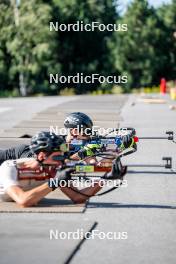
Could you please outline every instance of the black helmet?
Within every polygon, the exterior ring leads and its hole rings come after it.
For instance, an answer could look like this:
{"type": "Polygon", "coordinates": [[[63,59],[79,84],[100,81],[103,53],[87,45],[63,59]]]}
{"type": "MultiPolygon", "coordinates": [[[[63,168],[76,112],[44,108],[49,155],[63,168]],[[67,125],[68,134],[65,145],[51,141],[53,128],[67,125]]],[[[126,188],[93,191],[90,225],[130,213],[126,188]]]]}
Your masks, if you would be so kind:
{"type": "Polygon", "coordinates": [[[72,128],[79,128],[79,130],[83,129],[83,132],[85,129],[89,129],[89,131],[91,131],[93,124],[93,123],[90,117],[85,114],[81,112],[74,112],[69,114],[68,114],[64,122],[64,126],[69,129],[72,128]]]}
{"type": "Polygon", "coordinates": [[[41,151],[45,151],[45,152],[49,153],[55,150],[57,151],[60,150],[60,145],[64,143],[64,141],[63,137],[57,135],[53,133],[42,131],[44,132],[39,132],[39,133],[32,137],[31,141],[30,148],[33,152],[37,154],[41,151]]]}

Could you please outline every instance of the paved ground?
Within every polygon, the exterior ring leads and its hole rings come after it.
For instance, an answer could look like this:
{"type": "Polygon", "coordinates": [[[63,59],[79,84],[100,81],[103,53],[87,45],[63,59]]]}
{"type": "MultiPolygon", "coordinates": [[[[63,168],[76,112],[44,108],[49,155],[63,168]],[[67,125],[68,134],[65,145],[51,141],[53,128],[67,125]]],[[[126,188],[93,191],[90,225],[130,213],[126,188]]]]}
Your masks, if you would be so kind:
{"type": "MultiPolygon", "coordinates": [[[[130,167],[126,178],[129,185],[102,197],[91,199],[84,214],[17,214],[4,214],[0,215],[0,219],[1,241],[0,250],[2,258],[2,263],[11,263],[12,258],[15,259],[15,255],[4,250],[4,244],[10,244],[10,250],[16,252],[17,249],[16,244],[22,249],[17,251],[19,261],[19,255],[25,256],[27,260],[33,251],[36,257],[32,256],[33,263],[48,263],[48,258],[53,263],[65,263],[71,251],[74,255],[70,262],[75,264],[80,263],[120,263],[145,263],[147,264],[164,263],[174,264],[176,261],[176,255],[175,251],[176,245],[176,211],[175,194],[176,174],[162,168],[152,167],[130,167]],[[94,229],[107,233],[108,231],[116,232],[116,238],[124,238],[126,234],[128,238],[112,240],[95,238],[84,241],[80,249],[76,248],[74,241],[63,240],[62,246],[57,240],[53,241],[49,241],[49,233],[50,229],[64,230],[68,224],[68,230],[76,231],[79,228],[85,231],[89,230],[94,223],[98,223],[94,229]],[[43,251],[39,250],[39,254],[36,253],[36,248],[42,246],[43,251]],[[16,237],[17,233],[19,233],[20,238],[16,237]],[[35,244],[35,251],[32,250],[35,244]],[[67,254],[67,258],[62,257],[67,254]],[[75,252],[71,248],[76,249],[75,252]]],[[[122,126],[131,126],[135,127],[139,136],[147,136],[158,135],[163,136],[167,129],[173,129],[176,133],[175,119],[176,121],[176,111],[170,111],[167,103],[165,104],[146,104],[137,101],[137,97],[129,96],[128,100],[123,107],[124,98],[119,96],[117,100],[117,110],[122,109],[121,116],[123,117],[122,126]]],[[[162,156],[172,156],[176,168],[176,154],[175,144],[168,141],[156,140],[158,141],[141,141],[138,148],[138,152],[129,158],[124,158],[123,162],[127,164],[160,164],[162,156]]],[[[113,97],[106,96],[101,98],[96,98],[99,103],[101,99],[104,106],[104,111],[108,112],[110,108],[106,109],[106,101],[109,103],[113,97]]],[[[84,96],[81,104],[87,106],[92,98],[84,96]]],[[[68,103],[76,109],[80,104],[78,100],[68,103]]],[[[98,110],[93,102],[91,106],[91,111],[98,110]]],[[[10,103],[4,103],[2,107],[9,107],[10,103]]],[[[163,97],[168,102],[168,97],[163,97]]],[[[32,111],[40,111],[38,109],[32,111]]],[[[2,115],[0,112],[0,119],[2,115]]]]}
{"type": "Polygon", "coordinates": [[[73,96],[69,97],[61,96],[63,97],[57,96],[46,96],[48,97],[24,98],[10,98],[4,99],[0,98],[0,132],[5,129],[10,128],[16,124],[23,120],[29,120],[35,113],[43,110],[49,107],[57,105],[71,101],[77,99],[73,96]]]}
{"type": "MultiPolygon", "coordinates": [[[[95,219],[99,224],[97,229],[108,232],[109,230],[120,232],[124,231],[128,233],[128,240],[100,240],[98,239],[90,241],[82,249],[80,253],[75,256],[73,263],[87,263],[88,253],[91,257],[91,262],[102,263],[147,263],[165,263],[174,264],[176,261],[176,255],[175,251],[176,245],[176,204],[175,200],[176,180],[176,174],[167,174],[167,170],[160,168],[128,168],[130,170],[126,178],[128,182],[128,187],[121,189],[101,198],[92,199],[87,212],[87,216],[91,219],[95,219]]],[[[176,131],[175,121],[176,119],[176,112],[171,112],[168,107],[168,104],[147,104],[137,103],[133,107],[132,104],[137,99],[131,96],[122,111],[122,115],[125,121],[120,124],[135,127],[139,136],[162,136],[167,129],[172,129],[176,131]]],[[[176,168],[176,154],[175,144],[168,141],[157,140],[159,141],[140,141],[138,151],[129,158],[124,158],[124,163],[141,164],[161,164],[162,155],[174,157],[174,164],[176,168]]]]}

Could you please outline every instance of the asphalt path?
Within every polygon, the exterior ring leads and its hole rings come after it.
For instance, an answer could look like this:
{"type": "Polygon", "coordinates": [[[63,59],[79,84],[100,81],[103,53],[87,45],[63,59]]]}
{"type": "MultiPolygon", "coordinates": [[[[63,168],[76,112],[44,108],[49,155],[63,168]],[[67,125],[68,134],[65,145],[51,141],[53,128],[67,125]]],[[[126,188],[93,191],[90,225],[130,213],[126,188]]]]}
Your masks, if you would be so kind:
{"type": "MultiPolygon", "coordinates": [[[[8,252],[4,250],[4,242],[8,246],[8,239],[12,239],[10,250],[15,250],[15,242],[19,237],[10,236],[7,230],[13,225],[14,232],[18,231],[21,225],[20,241],[19,246],[23,245],[19,254],[23,254],[28,259],[35,244],[35,250],[36,258],[32,257],[33,263],[48,263],[48,259],[46,256],[46,262],[44,256],[50,252],[54,255],[52,263],[66,263],[62,255],[67,253],[68,243],[70,246],[70,241],[64,240],[62,244],[62,252],[52,251],[52,246],[49,242],[49,229],[54,229],[61,228],[63,223],[67,223],[70,230],[75,231],[78,227],[86,230],[85,223],[98,223],[94,229],[94,234],[99,233],[100,237],[96,235],[90,239],[85,240],[80,249],[75,251],[70,263],[78,264],[97,263],[124,263],[147,264],[164,263],[172,264],[176,264],[176,204],[175,200],[176,182],[176,173],[161,167],[151,166],[162,164],[162,156],[173,156],[173,161],[174,169],[176,169],[176,145],[166,140],[147,141],[141,140],[138,145],[138,151],[129,157],[123,159],[123,164],[140,165],[151,165],[144,167],[137,166],[129,167],[129,171],[126,177],[127,185],[104,196],[91,198],[86,210],[85,214],[0,214],[0,228],[2,233],[0,250],[1,254],[6,254],[7,258],[3,258],[3,263],[10,263],[15,260],[15,253],[8,256],[8,252]],[[110,232],[114,235],[114,239],[107,238],[103,239],[110,232]],[[44,251],[39,250],[37,255],[36,247],[40,245],[40,241],[44,251]],[[37,243],[33,243],[36,233],[37,228],[37,243]],[[59,253],[61,257],[59,262],[59,253]]],[[[117,107],[121,112],[122,121],[120,126],[130,126],[135,127],[139,136],[164,136],[166,130],[171,129],[176,132],[176,111],[170,111],[169,106],[170,102],[168,96],[164,97],[166,104],[146,104],[138,101],[138,97],[132,95],[128,97],[128,101],[123,97],[119,96],[117,100],[117,107]]],[[[28,104],[28,118],[24,118],[26,114],[22,114],[12,122],[15,124],[22,120],[30,118],[36,112],[69,99],[60,97],[51,99],[37,98],[33,105],[33,99],[14,99],[13,104],[8,100],[1,99],[0,110],[1,108],[0,119],[3,117],[0,128],[10,127],[11,121],[8,117],[10,112],[13,117],[12,110],[4,109],[12,107],[14,112],[18,113],[28,104]],[[37,106],[40,100],[46,100],[46,105],[37,106]]],[[[106,111],[106,101],[110,102],[113,97],[106,96],[102,97],[97,97],[97,102],[101,100],[104,105],[104,111],[106,111]]],[[[72,97],[70,103],[75,109],[80,103],[79,98],[72,97]]],[[[85,97],[81,100],[81,105],[88,106],[92,97],[85,97]]],[[[61,246],[56,239],[54,243],[54,248],[61,246]]],[[[91,103],[96,111],[96,103],[91,103]]],[[[91,111],[95,110],[91,107],[91,111]]]]}
{"type": "Polygon", "coordinates": [[[32,98],[34,97],[22,98],[0,98],[0,132],[4,130],[12,127],[17,124],[21,121],[26,120],[28,120],[32,118],[34,114],[48,108],[48,107],[52,107],[57,105],[64,104],[73,100],[77,100],[77,97],[72,96],[68,97],[62,96],[49,96],[45,97],[38,97],[32,98]]]}
{"type": "MultiPolygon", "coordinates": [[[[97,263],[127,263],[144,264],[167,263],[172,264],[176,263],[176,204],[175,200],[176,182],[176,172],[172,172],[163,168],[152,166],[153,165],[163,165],[162,156],[171,156],[173,159],[173,166],[176,171],[176,145],[168,140],[141,140],[138,144],[138,151],[132,155],[123,159],[123,164],[140,165],[150,165],[145,167],[129,167],[129,171],[126,177],[128,187],[124,187],[100,198],[92,198],[87,211],[87,216],[91,219],[95,219],[99,223],[98,228],[101,232],[107,233],[110,231],[119,233],[119,239],[100,239],[96,237],[96,239],[87,241],[80,253],[75,256],[73,263],[88,263],[88,254],[90,257],[89,261],[97,263]],[[127,240],[122,236],[122,232],[127,232],[127,240]]],[[[166,100],[166,104],[146,104],[138,101],[137,97],[131,95],[128,101],[122,109],[121,115],[125,121],[121,122],[121,126],[128,126],[135,127],[138,136],[165,136],[165,131],[169,129],[176,131],[176,111],[169,111],[170,100],[167,96],[162,98],[166,100]]]]}

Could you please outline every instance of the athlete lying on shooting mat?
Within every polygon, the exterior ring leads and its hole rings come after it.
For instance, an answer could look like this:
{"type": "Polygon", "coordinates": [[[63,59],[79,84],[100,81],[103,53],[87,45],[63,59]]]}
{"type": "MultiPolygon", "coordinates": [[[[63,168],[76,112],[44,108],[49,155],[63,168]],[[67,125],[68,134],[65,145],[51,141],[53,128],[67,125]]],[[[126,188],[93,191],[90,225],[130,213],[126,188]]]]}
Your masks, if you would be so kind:
{"type": "MultiPolygon", "coordinates": [[[[69,143],[81,140],[83,144],[81,147],[75,148],[73,146],[73,155],[70,157],[75,160],[83,160],[89,164],[92,163],[97,163],[97,162],[96,158],[93,158],[97,152],[97,150],[101,150],[102,146],[101,144],[96,142],[92,143],[90,143],[92,134],[93,123],[90,117],[83,113],[79,112],[73,112],[68,115],[65,120],[64,123],[65,128],[67,128],[68,132],[69,132],[65,140],[69,143]]],[[[122,145],[124,149],[129,148],[133,143],[132,136],[130,135],[124,135],[121,139],[120,145],[121,144],[122,145]]],[[[99,163],[100,166],[104,166],[105,164],[111,166],[114,159],[114,157],[108,159],[102,158],[100,162],[99,163]]],[[[123,169],[126,170],[126,167],[123,167],[123,169]]],[[[124,172],[125,175],[125,171],[124,172]]]]}
{"type": "MultiPolygon", "coordinates": [[[[71,143],[71,141],[76,139],[80,140],[85,141],[85,146],[84,146],[80,149],[79,149],[75,147],[72,148],[72,159],[79,160],[87,157],[87,163],[91,160],[88,158],[95,154],[93,153],[101,146],[98,144],[89,144],[87,147],[86,144],[87,140],[90,139],[90,135],[92,130],[93,124],[93,123],[90,117],[83,113],[79,112],[73,112],[75,113],[70,113],[66,118],[64,122],[64,125],[67,130],[68,128],[68,135],[64,137],[67,143],[71,143]]],[[[30,145],[21,145],[4,150],[0,150],[0,164],[7,160],[14,160],[22,158],[27,158],[32,157],[35,155],[34,154],[31,150],[30,145]]],[[[124,136],[123,139],[123,145],[127,148],[130,146],[131,142],[131,138],[128,136],[124,136]]]]}
{"type": "MultiPolygon", "coordinates": [[[[36,158],[26,158],[14,160],[9,160],[4,162],[0,167],[0,195],[2,200],[9,200],[10,197],[13,200],[18,204],[24,207],[35,205],[44,197],[49,193],[55,189],[55,185],[51,186],[48,182],[47,178],[44,182],[39,181],[35,181],[36,187],[30,185],[30,172],[29,175],[29,181],[20,181],[19,176],[19,172],[23,170],[35,170],[40,169],[40,166],[46,161],[48,156],[53,152],[59,151],[62,156],[61,147],[64,142],[63,138],[54,134],[50,134],[49,132],[41,132],[37,136],[33,136],[30,148],[32,152],[36,158]]],[[[93,187],[89,187],[82,190],[80,194],[74,186],[64,187],[58,186],[64,194],[66,194],[73,202],[78,203],[85,202],[89,197],[94,195],[102,188],[97,180],[93,187]]],[[[46,169],[46,173],[51,177],[58,180],[57,182],[66,181],[70,179],[73,168],[68,168],[54,172],[46,169]]],[[[113,168],[111,172],[106,174],[111,178],[115,177],[116,179],[121,176],[121,166],[118,168],[113,168]]],[[[32,181],[33,174],[31,174],[31,179],[32,181]]]]}
{"type": "MultiPolygon", "coordinates": [[[[33,180],[26,181],[20,181],[20,184],[18,178],[19,170],[24,169],[37,169],[40,165],[40,163],[46,159],[49,154],[59,148],[63,138],[58,137],[54,134],[50,134],[47,132],[42,132],[33,137],[32,142],[32,146],[28,145],[22,145],[18,147],[7,150],[1,151],[0,156],[1,162],[6,159],[17,159],[16,161],[6,161],[0,168],[1,196],[6,199],[10,197],[18,203],[24,206],[34,205],[47,194],[51,191],[47,183],[42,185],[41,181],[35,181],[35,184],[31,184],[33,180]],[[32,158],[20,159],[22,157],[34,157],[32,158]],[[37,156],[37,160],[33,159],[37,156]],[[41,185],[38,187],[35,185],[41,185]],[[29,189],[31,191],[25,191],[29,189]]],[[[79,113],[72,113],[68,115],[64,123],[65,127],[70,129],[70,132],[66,138],[67,142],[71,142],[72,139],[82,139],[86,141],[90,136],[79,134],[79,127],[87,129],[91,130],[93,124],[91,120],[87,115],[77,112],[79,113]]],[[[83,202],[96,193],[102,188],[98,183],[94,183],[94,187],[86,188],[79,193],[73,186],[69,187],[59,187],[73,202],[78,203],[83,202]]],[[[77,150],[72,149],[72,159],[82,159],[87,160],[87,164],[92,159],[91,156],[99,146],[94,144],[92,148],[83,147],[78,153],[74,154],[77,150]]],[[[119,159],[118,163],[114,164],[110,173],[106,173],[104,178],[111,179],[122,179],[126,172],[119,159]]],[[[55,178],[67,180],[69,179],[72,170],[66,169],[56,173],[55,178]]],[[[125,138],[128,146],[131,139],[125,138]]]]}

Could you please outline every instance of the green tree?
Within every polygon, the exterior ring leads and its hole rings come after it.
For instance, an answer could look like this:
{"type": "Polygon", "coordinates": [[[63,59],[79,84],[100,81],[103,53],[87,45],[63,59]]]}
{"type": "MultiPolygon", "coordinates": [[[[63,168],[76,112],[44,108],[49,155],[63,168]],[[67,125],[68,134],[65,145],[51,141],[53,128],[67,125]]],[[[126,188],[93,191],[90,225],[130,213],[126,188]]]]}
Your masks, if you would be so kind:
{"type": "MultiPolygon", "coordinates": [[[[108,42],[112,35],[112,32],[101,32],[96,30],[93,32],[58,32],[57,37],[57,59],[61,66],[61,70],[62,74],[66,75],[73,75],[79,72],[86,74],[98,73],[103,74],[109,74],[114,71],[113,64],[109,55],[110,51],[108,44],[108,42]]],[[[63,24],[76,23],[76,21],[82,21],[85,23],[90,23],[93,21],[95,21],[106,24],[111,23],[115,23],[118,16],[115,6],[115,1],[109,0],[64,0],[66,1],[58,0],[53,0],[53,21],[59,21],[59,24],[63,24]]],[[[76,88],[76,93],[83,93],[97,88],[100,84],[92,85],[85,84],[79,85],[70,84],[76,88]]]]}
{"type": "Polygon", "coordinates": [[[176,76],[176,0],[171,0],[173,1],[169,4],[166,4],[161,7],[157,10],[157,12],[160,18],[163,22],[166,28],[167,36],[167,42],[168,46],[167,47],[167,51],[169,55],[169,58],[168,65],[171,67],[165,72],[167,79],[174,80],[175,80],[176,76]]]}
{"type": "Polygon", "coordinates": [[[28,93],[33,93],[41,89],[46,89],[48,84],[48,73],[56,67],[59,67],[54,60],[53,53],[54,45],[52,41],[54,39],[54,35],[49,33],[49,21],[51,18],[51,10],[50,6],[39,1],[31,0],[32,1],[22,0],[20,5],[17,9],[16,1],[13,0],[9,1],[4,1],[4,3],[0,5],[0,11],[2,7],[7,10],[8,20],[6,19],[1,20],[3,32],[1,32],[3,36],[1,40],[4,46],[3,51],[7,50],[11,60],[9,71],[9,76],[10,80],[13,80],[13,85],[17,87],[20,83],[20,91],[22,95],[26,95],[28,93]]]}
{"type": "Polygon", "coordinates": [[[0,2],[0,29],[1,27],[0,34],[0,81],[1,79],[0,86],[0,90],[2,90],[6,89],[10,90],[12,89],[12,85],[9,78],[9,72],[12,61],[10,53],[7,47],[7,39],[10,39],[11,35],[11,32],[8,26],[8,25],[13,23],[12,14],[11,10],[12,11],[9,7],[9,5],[8,1],[4,1],[6,0],[0,2]]]}
{"type": "MultiPolygon", "coordinates": [[[[159,83],[161,77],[165,77],[168,79],[174,79],[176,74],[176,0],[172,0],[171,4],[164,5],[160,8],[156,9],[150,7],[147,0],[140,1],[133,0],[129,6],[125,14],[119,17],[117,6],[119,0],[37,0],[23,0],[19,1],[13,0],[0,0],[0,59],[0,90],[12,90],[16,88],[20,89],[21,94],[34,94],[40,92],[47,94],[58,94],[60,89],[67,87],[74,87],[77,93],[83,93],[94,90],[100,87],[99,83],[92,85],[85,84],[49,85],[49,73],[58,73],[61,75],[74,75],[78,72],[86,74],[98,73],[105,75],[115,74],[128,75],[128,82],[124,89],[128,91],[133,87],[137,87],[155,84],[159,83]],[[67,24],[72,24],[78,21],[82,21],[88,23],[95,21],[105,24],[114,23],[128,24],[128,31],[124,32],[101,32],[97,30],[93,32],[60,32],[49,31],[49,21],[67,24]],[[16,5],[20,2],[19,6],[16,5]]],[[[102,90],[107,87],[101,86],[102,90]]]]}
{"type": "Polygon", "coordinates": [[[157,15],[155,9],[149,6],[148,2],[146,0],[142,1],[134,0],[128,7],[126,12],[120,21],[128,24],[128,31],[124,33],[122,32],[114,35],[115,39],[113,51],[113,55],[115,59],[115,63],[117,70],[119,70],[122,75],[128,75],[128,82],[124,89],[128,91],[131,87],[139,87],[159,83],[161,77],[165,76],[165,72],[167,69],[168,55],[167,36],[167,32],[163,22],[157,15]]]}

